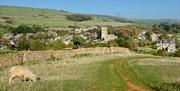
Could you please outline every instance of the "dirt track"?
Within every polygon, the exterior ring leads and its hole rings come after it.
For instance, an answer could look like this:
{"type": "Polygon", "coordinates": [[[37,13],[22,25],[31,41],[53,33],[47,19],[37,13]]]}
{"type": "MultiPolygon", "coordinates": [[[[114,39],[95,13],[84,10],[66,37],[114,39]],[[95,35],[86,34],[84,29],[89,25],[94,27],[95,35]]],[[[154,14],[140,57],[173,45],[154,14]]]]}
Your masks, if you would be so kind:
{"type": "Polygon", "coordinates": [[[133,83],[134,82],[129,79],[128,70],[128,60],[124,59],[120,59],[119,61],[115,62],[114,61],[113,67],[114,65],[113,69],[117,74],[117,76],[120,76],[121,74],[121,76],[125,82],[128,88],[128,91],[148,91],[146,90],[142,87],[138,85],[133,83]]]}

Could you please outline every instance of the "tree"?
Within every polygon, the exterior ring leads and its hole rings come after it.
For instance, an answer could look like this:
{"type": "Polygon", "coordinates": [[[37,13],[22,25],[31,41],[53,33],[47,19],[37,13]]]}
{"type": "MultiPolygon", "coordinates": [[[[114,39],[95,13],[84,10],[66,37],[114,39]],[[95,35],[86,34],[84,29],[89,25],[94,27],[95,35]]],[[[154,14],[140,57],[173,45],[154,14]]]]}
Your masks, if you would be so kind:
{"type": "Polygon", "coordinates": [[[145,34],[146,39],[151,40],[151,35],[154,33],[151,31],[147,31],[145,34]]]}
{"type": "Polygon", "coordinates": [[[153,32],[158,33],[180,33],[179,29],[180,31],[180,24],[178,23],[170,24],[166,22],[164,22],[160,24],[156,24],[152,26],[152,28],[153,32]]]}
{"type": "Polygon", "coordinates": [[[116,40],[117,44],[121,47],[123,47],[123,45],[125,41],[125,39],[121,37],[117,39],[116,40]]]}
{"type": "Polygon", "coordinates": [[[163,26],[161,26],[157,24],[156,24],[152,26],[152,31],[155,33],[163,33],[164,31],[162,27],[163,26]]]}
{"type": "Polygon", "coordinates": [[[117,37],[118,35],[118,38],[123,38],[124,37],[123,33],[117,31],[114,33],[117,37]]]}
{"type": "Polygon", "coordinates": [[[129,50],[133,50],[134,48],[134,44],[133,40],[129,40],[131,39],[127,40],[126,40],[123,45],[123,47],[125,47],[129,49],[129,50]]]}
{"type": "Polygon", "coordinates": [[[108,26],[108,34],[113,34],[114,33],[113,28],[112,26],[108,26]]]}
{"type": "Polygon", "coordinates": [[[29,48],[29,42],[26,37],[27,36],[23,36],[18,42],[17,45],[17,49],[20,50],[28,50],[29,48]]]}
{"type": "Polygon", "coordinates": [[[118,47],[119,46],[117,42],[114,40],[110,40],[112,41],[108,41],[108,46],[111,47],[118,47]]]}
{"type": "Polygon", "coordinates": [[[167,32],[170,32],[171,27],[169,23],[167,22],[163,22],[165,23],[161,23],[160,25],[163,29],[164,30],[167,32]]]}
{"type": "Polygon", "coordinates": [[[80,46],[86,41],[82,38],[84,37],[82,37],[78,35],[79,36],[74,36],[72,40],[74,44],[74,46],[75,44],[78,49],[79,47],[80,46]]]}
{"type": "Polygon", "coordinates": [[[43,26],[37,25],[31,25],[33,26],[23,24],[16,27],[12,27],[11,29],[11,32],[16,35],[16,34],[21,33],[34,33],[42,31],[45,31],[45,28],[48,28],[43,26]]]}
{"type": "Polygon", "coordinates": [[[73,15],[69,15],[66,17],[68,20],[77,21],[83,21],[92,20],[92,18],[91,17],[87,15],[77,14],[71,14],[73,15]]]}

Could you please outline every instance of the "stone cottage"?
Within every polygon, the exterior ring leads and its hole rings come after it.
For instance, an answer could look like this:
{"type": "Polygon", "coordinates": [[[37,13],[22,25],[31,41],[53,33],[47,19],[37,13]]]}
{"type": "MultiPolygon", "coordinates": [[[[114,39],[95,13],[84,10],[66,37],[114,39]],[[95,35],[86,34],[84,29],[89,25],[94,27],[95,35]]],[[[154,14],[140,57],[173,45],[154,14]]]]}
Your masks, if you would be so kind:
{"type": "Polygon", "coordinates": [[[157,42],[156,47],[157,45],[157,50],[160,50],[165,49],[167,52],[172,53],[176,52],[176,44],[174,39],[172,40],[166,40],[157,42]]]}

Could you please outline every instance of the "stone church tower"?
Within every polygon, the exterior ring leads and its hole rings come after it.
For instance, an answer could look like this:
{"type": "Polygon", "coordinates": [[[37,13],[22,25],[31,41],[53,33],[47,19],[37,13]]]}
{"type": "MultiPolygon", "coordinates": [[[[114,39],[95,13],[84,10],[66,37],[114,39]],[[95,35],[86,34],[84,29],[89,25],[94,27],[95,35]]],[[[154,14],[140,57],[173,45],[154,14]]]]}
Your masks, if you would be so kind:
{"type": "Polygon", "coordinates": [[[106,41],[108,37],[108,28],[106,27],[101,27],[101,40],[105,40],[106,41]]]}

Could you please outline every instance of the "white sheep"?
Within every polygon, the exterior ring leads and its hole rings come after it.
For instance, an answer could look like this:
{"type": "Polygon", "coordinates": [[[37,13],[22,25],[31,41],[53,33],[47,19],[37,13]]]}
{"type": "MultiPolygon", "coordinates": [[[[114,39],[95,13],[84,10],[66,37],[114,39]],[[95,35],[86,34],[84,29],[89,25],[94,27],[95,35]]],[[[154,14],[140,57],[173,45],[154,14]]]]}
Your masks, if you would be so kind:
{"type": "Polygon", "coordinates": [[[31,73],[33,72],[31,71],[27,68],[22,66],[13,66],[13,68],[12,66],[10,70],[11,76],[9,80],[10,83],[14,78],[19,77],[23,78],[24,81],[28,80],[35,81],[36,81],[37,78],[36,78],[35,74],[31,73]]]}

